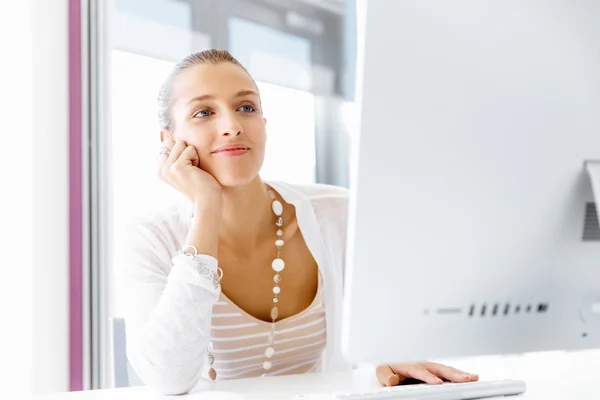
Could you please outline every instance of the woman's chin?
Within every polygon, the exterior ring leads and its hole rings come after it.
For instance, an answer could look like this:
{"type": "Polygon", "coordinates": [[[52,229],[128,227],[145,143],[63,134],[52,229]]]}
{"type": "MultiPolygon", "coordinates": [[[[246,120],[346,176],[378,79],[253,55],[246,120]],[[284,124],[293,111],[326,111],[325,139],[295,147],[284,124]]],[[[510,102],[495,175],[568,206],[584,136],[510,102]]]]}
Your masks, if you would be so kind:
{"type": "Polygon", "coordinates": [[[230,188],[244,186],[249,184],[253,182],[257,178],[257,174],[248,175],[248,174],[223,174],[215,178],[223,188],[230,188]]]}

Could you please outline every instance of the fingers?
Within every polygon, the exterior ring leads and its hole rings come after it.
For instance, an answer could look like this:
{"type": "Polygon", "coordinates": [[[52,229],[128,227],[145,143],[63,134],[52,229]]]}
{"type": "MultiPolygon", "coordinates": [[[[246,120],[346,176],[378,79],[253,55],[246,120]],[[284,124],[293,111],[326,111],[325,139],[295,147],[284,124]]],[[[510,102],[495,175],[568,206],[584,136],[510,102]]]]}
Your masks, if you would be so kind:
{"type": "Polygon", "coordinates": [[[441,384],[445,380],[457,383],[468,382],[474,382],[479,380],[478,375],[467,373],[458,369],[437,363],[427,362],[423,363],[402,364],[390,365],[382,365],[377,368],[376,373],[378,381],[384,386],[394,386],[404,382],[412,378],[430,384],[441,384]]]}
{"type": "Polygon", "coordinates": [[[390,365],[390,367],[395,374],[401,377],[401,382],[407,378],[414,378],[429,384],[440,384],[444,382],[441,379],[428,370],[424,365],[417,363],[413,364],[390,365]]]}
{"type": "Polygon", "coordinates": [[[175,182],[180,178],[176,178],[180,172],[185,171],[190,165],[198,167],[200,162],[198,154],[194,146],[188,146],[185,142],[181,141],[175,142],[168,138],[161,144],[161,150],[159,154],[159,168],[158,173],[160,179],[172,185],[178,186],[175,182]],[[165,148],[169,151],[164,152],[163,148],[165,148]]]}
{"type": "Polygon", "coordinates": [[[173,139],[167,138],[161,143],[161,149],[159,155],[159,165],[162,166],[167,160],[169,156],[169,154],[172,149],[174,145],[173,139]],[[163,151],[163,147],[167,150],[168,151],[163,151]]]}
{"type": "Polygon", "coordinates": [[[194,146],[187,146],[182,153],[179,159],[179,161],[187,163],[189,163],[194,166],[198,167],[199,165],[199,157],[197,152],[194,146]]]}
{"type": "Polygon", "coordinates": [[[381,385],[386,386],[395,386],[400,383],[400,379],[398,375],[396,375],[388,365],[383,365],[376,368],[376,375],[378,380],[381,385]]]}
{"type": "Polygon", "coordinates": [[[158,171],[159,178],[167,183],[172,184],[171,180],[169,177],[173,174],[174,164],[177,160],[186,147],[185,143],[181,142],[175,143],[171,138],[166,138],[161,144],[161,150],[159,154],[158,171]],[[168,151],[164,151],[165,148],[168,151]]]}
{"type": "Polygon", "coordinates": [[[422,363],[422,365],[432,373],[441,378],[449,381],[458,383],[463,382],[467,382],[476,381],[480,378],[477,375],[464,372],[455,368],[440,364],[431,362],[422,363]]]}
{"type": "Polygon", "coordinates": [[[169,155],[168,158],[165,163],[165,167],[169,167],[175,163],[186,148],[188,146],[184,143],[186,142],[178,141],[172,147],[169,155]]]}

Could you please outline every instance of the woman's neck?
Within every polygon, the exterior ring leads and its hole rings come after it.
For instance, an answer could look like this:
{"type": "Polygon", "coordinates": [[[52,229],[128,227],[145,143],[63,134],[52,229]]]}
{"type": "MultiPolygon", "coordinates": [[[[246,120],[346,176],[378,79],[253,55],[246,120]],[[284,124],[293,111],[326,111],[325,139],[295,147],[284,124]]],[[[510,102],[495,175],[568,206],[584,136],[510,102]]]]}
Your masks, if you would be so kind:
{"type": "Polygon", "coordinates": [[[254,248],[264,237],[274,229],[273,218],[273,214],[271,210],[271,199],[267,188],[260,178],[259,176],[247,185],[241,186],[223,188],[223,205],[224,205],[219,236],[220,241],[232,245],[241,250],[254,248]]]}

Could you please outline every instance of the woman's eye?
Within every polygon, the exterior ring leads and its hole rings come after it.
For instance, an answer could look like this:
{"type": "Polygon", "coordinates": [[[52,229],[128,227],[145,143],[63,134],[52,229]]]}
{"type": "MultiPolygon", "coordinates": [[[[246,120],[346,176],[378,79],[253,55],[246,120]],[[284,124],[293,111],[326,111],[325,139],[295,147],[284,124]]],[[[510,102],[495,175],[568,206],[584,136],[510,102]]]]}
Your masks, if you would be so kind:
{"type": "Polygon", "coordinates": [[[240,111],[250,113],[255,111],[254,106],[250,105],[244,105],[239,108],[240,111]]]}
{"type": "Polygon", "coordinates": [[[193,116],[196,117],[207,117],[211,115],[211,111],[209,110],[200,110],[193,116]]]}

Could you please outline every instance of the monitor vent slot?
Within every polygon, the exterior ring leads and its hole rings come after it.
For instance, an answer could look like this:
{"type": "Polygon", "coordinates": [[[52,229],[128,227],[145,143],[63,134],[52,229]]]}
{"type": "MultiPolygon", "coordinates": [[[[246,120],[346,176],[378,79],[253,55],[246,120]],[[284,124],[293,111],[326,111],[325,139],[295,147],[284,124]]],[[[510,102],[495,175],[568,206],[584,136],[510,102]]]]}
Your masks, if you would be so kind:
{"type": "Polygon", "coordinates": [[[544,302],[536,303],[515,303],[508,302],[504,303],[472,303],[468,309],[468,317],[473,318],[497,318],[520,315],[525,315],[544,314],[548,312],[549,304],[544,302]]]}
{"type": "Polygon", "coordinates": [[[600,228],[598,216],[596,207],[595,203],[587,203],[586,205],[584,225],[583,241],[600,241],[600,228]]]}

